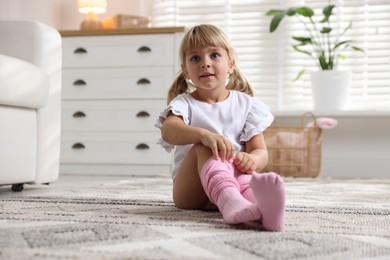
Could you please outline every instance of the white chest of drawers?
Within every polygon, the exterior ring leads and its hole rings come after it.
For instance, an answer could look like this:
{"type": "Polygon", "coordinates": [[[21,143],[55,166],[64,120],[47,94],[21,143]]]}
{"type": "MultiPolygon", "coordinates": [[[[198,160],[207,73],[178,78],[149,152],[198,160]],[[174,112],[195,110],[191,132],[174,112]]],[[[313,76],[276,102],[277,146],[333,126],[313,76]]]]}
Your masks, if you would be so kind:
{"type": "Polygon", "coordinates": [[[69,31],[61,32],[63,39],[63,92],[61,164],[60,170],[61,174],[89,174],[151,176],[164,174],[169,176],[171,168],[171,155],[165,152],[157,143],[160,134],[154,125],[159,114],[165,106],[167,91],[178,69],[178,47],[184,28],[156,28],[125,30],[88,32],[78,31],[69,31]]]}

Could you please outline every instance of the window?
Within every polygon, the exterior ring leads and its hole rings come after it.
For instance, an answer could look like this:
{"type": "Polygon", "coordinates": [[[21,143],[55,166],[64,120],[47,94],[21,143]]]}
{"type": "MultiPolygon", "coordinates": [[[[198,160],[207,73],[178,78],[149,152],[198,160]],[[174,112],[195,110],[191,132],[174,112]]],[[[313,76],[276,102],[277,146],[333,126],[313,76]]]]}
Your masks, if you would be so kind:
{"type": "MultiPolygon", "coordinates": [[[[268,30],[271,18],[264,15],[269,9],[278,9],[305,5],[314,9],[316,14],[320,14],[327,1],[317,0],[300,1],[296,0],[283,0],[277,1],[263,0],[153,0],[153,26],[190,26],[201,23],[212,23],[221,27],[229,36],[238,54],[238,64],[253,84],[256,95],[269,105],[275,110],[305,110],[312,109],[312,103],[310,81],[310,73],[305,73],[299,81],[293,81],[298,72],[304,67],[308,70],[319,70],[312,59],[293,50],[291,35],[304,34],[302,26],[295,17],[286,17],[277,31],[271,34],[268,30]]],[[[365,50],[364,54],[352,51],[345,52],[346,59],[339,62],[339,69],[351,70],[353,74],[348,109],[353,110],[390,110],[390,2],[386,0],[335,0],[330,2],[336,5],[332,19],[333,27],[341,30],[352,20],[352,27],[345,36],[346,39],[354,39],[357,45],[365,50]]]]}

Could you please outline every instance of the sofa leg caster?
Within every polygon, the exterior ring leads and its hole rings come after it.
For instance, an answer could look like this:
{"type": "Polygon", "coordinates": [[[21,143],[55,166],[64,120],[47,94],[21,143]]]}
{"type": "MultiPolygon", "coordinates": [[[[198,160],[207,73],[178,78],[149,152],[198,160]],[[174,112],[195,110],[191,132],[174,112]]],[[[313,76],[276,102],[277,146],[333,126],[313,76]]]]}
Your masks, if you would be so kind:
{"type": "Polygon", "coordinates": [[[23,190],[24,189],[24,185],[22,184],[15,184],[13,185],[12,185],[11,189],[13,190],[11,191],[18,192],[19,192],[23,190]]]}

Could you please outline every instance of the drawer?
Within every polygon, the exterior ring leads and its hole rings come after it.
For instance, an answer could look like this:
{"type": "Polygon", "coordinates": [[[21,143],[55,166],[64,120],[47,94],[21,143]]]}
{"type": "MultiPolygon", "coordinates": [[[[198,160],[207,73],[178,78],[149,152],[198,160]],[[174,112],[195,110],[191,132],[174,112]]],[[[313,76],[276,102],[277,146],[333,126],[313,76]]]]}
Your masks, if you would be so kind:
{"type": "Polygon", "coordinates": [[[63,99],[109,99],[162,98],[166,98],[168,89],[172,82],[174,77],[174,72],[172,67],[151,67],[147,69],[143,68],[125,68],[115,69],[111,68],[91,69],[63,69],[63,89],[62,91],[63,99]]]}
{"type": "Polygon", "coordinates": [[[63,133],[61,147],[61,163],[106,164],[147,164],[154,165],[169,164],[172,160],[172,156],[163,149],[158,143],[159,133],[101,133],[87,133],[81,134],[63,133]]]}
{"type": "Polygon", "coordinates": [[[173,34],[157,34],[152,35],[139,35],[95,36],[67,37],[63,39],[63,68],[76,67],[89,67],[132,66],[149,66],[174,65],[176,61],[174,58],[175,39],[173,34]]]}
{"type": "Polygon", "coordinates": [[[62,107],[62,130],[65,131],[147,131],[158,131],[154,126],[158,117],[166,105],[166,100],[132,100],[124,101],[120,101],[64,101],[62,107]]]}

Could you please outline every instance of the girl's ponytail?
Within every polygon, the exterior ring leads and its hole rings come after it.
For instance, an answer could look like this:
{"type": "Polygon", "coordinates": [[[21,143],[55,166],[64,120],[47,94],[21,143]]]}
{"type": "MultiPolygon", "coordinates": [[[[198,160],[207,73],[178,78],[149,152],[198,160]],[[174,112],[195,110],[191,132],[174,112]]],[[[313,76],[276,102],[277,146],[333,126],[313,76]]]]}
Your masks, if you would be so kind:
{"type": "Polygon", "coordinates": [[[181,70],[177,75],[170,88],[168,92],[167,101],[168,104],[177,96],[184,93],[189,93],[190,91],[185,77],[183,72],[181,70]]]}
{"type": "Polygon", "coordinates": [[[252,86],[240,69],[236,66],[232,74],[230,75],[229,82],[226,88],[230,90],[236,90],[247,94],[251,96],[253,96],[254,95],[252,86]]]}

